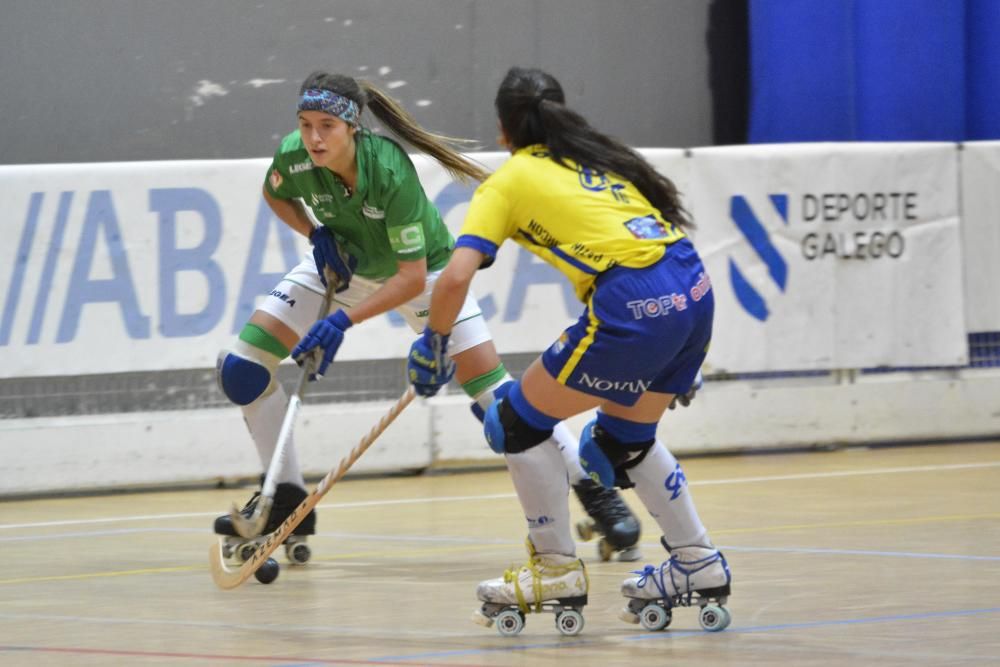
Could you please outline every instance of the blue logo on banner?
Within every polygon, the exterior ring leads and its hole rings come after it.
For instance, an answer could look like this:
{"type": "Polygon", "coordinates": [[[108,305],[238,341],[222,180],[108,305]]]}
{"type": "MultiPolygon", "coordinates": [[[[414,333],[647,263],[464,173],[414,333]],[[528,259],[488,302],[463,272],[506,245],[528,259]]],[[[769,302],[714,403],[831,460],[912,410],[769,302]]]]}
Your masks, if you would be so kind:
{"type": "MultiPolygon", "coordinates": [[[[787,284],[788,274],[788,265],[774,245],[767,231],[743,196],[737,195],[730,199],[730,218],[767,268],[771,278],[780,290],[784,292],[787,284]]],[[[735,296],[742,307],[752,316],[761,321],[765,321],[770,314],[765,300],[746,278],[734,260],[729,258],[730,280],[735,296]]],[[[783,194],[773,194],[768,197],[784,224],[788,226],[788,196],[783,194]]]]}

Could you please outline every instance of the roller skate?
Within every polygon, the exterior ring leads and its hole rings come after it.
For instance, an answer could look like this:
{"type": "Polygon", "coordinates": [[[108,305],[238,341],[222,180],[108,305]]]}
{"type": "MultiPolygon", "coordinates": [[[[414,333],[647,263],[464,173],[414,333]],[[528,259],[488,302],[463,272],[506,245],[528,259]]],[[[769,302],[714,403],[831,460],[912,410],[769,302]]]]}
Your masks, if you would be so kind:
{"type": "MultiPolygon", "coordinates": [[[[276,487],[273,504],[262,535],[254,538],[245,538],[236,532],[231,518],[228,514],[217,517],[214,524],[214,532],[223,537],[222,552],[224,558],[235,558],[244,563],[266,539],[267,535],[277,529],[280,525],[307,496],[308,492],[295,484],[287,483],[279,483],[276,487]]],[[[292,533],[284,542],[286,557],[291,564],[298,565],[304,564],[311,558],[311,551],[306,542],[307,536],[315,534],[316,517],[314,509],[294,528],[292,533]]],[[[240,513],[250,518],[256,508],[261,491],[256,491],[240,513]]]]}
{"type": "Polygon", "coordinates": [[[730,593],[731,575],[725,557],[715,547],[691,546],[672,549],[661,539],[671,557],[659,566],[648,565],[642,570],[633,572],[641,576],[628,579],[622,584],[621,592],[629,600],[621,615],[623,621],[640,624],[649,631],[663,630],[670,624],[674,607],[700,607],[699,622],[704,631],[715,632],[723,630],[731,623],[731,615],[725,604],[730,593]]]}
{"type": "Polygon", "coordinates": [[[527,544],[530,558],[527,564],[517,569],[507,570],[502,578],[487,580],[480,583],[476,595],[483,603],[481,608],[474,613],[473,621],[487,627],[495,624],[501,636],[516,636],[524,628],[526,613],[554,612],[556,626],[561,635],[572,636],[579,634],[585,625],[581,610],[587,603],[589,580],[584,563],[576,557],[551,554],[537,554],[529,540],[527,544]]]}
{"type": "Polygon", "coordinates": [[[589,541],[597,534],[602,535],[596,548],[601,561],[609,561],[617,552],[617,560],[625,562],[640,560],[641,554],[637,546],[640,535],[640,526],[638,521],[616,490],[607,488],[588,477],[572,486],[574,491],[590,518],[581,521],[576,524],[577,535],[584,541],[589,541]]]}

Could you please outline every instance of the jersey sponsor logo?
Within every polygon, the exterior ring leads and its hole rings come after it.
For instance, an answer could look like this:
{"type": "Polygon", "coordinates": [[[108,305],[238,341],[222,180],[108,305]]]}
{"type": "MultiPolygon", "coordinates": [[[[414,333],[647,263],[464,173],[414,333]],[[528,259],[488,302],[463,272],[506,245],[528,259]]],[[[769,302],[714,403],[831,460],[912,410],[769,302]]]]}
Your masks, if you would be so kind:
{"type": "Polygon", "coordinates": [[[673,293],[657,297],[630,301],[626,305],[636,320],[646,317],[651,318],[667,316],[673,311],[684,311],[687,307],[687,298],[684,294],[673,293]]]}
{"type": "Polygon", "coordinates": [[[336,213],[328,207],[333,207],[334,197],[330,194],[311,193],[311,207],[314,209],[318,209],[317,213],[321,213],[324,218],[328,219],[332,219],[336,217],[336,213]]]}
{"type": "Polygon", "coordinates": [[[701,300],[712,288],[711,280],[705,272],[700,272],[698,282],[691,288],[690,292],[691,296],[696,302],[701,300]]]}
{"type": "Polygon", "coordinates": [[[568,336],[564,331],[560,336],[551,346],[552,352],[557,355],[561,353],[565,348],[565,347],[568,342],[568,336]]]}
{"type": "Polygon", "coordinates": [[[601,192],[608,190],[615,199],[628,204],[629,200],[625,193],[625,184],[620,182],[614,182],[609,179],[605,173],[600,171],[578,165],[577,168],[580,185],[585,189],[594,192],[601,192]]]}
{"type": "Polygon", "coordinates": [[[294,174],[314,169],[314,164],[311,160],[294,164],[289,167],[289,173],[294,174]]]}
{"type": "Polygon", "coordinates": [[[283,182],[283,179],[280,173],[277,169],[272,169],[269,175],[269,181],[272,189],[276,190],[280,188],[283,182]]]}
{"type": "Polygon", "coordinates": [[[424,240],[423,229],[420,224],[412,224],[406,226],[395,228],[390,228],[388,231],[389,241],[393,251],[399,254],[405,254],[419,252],[424,249],[424,240]]]}
{"type": "Polygon", "coordinates": [[[626,381],[624,380],[610,380],[597,377],[593,377],[584,372],[577,381],[577,384],[586,386],[593,389],[603,392],[613,391],[634,394],[640,394],[646,391],[652,382],[639,379],[626,381]]]}
{"type": "Polygon", "coordinates": [[[560,241],[555,237],[544,227],[533,218],[528,224],[528,231],[530,232],[535,245],[542,245],[546,247],[552,247],[560,245],[560,241]]]}
{"type": "Polygon", "coordinates": [[[668,241],[673,242],[683,237],[683,235],[674,225],[662,222],[651,215],[642,217],[634,218],[623,223],[626,228],[635,238],[647,240],[667,239],[668,241]]]}
{"type": "Polygon", "coordinates": [[[385,211],[372,206],[367,201],[363,203],[362,212],[365,217],[370,219],[381,220],[385,218],[385,211]]]}

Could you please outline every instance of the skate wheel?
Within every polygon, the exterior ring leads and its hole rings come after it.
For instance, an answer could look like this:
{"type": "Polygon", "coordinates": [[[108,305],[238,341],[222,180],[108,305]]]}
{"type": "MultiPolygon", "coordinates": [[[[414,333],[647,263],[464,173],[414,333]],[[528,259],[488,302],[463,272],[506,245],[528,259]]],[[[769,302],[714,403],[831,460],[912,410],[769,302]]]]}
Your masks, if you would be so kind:
{"type": "Polygon", "coordinates": [[[595,527],[593,521],[583,520],[576,523],[576,530],[579,537],[584,541],[588,541],[592,539],[594,534],[593,528],[595,527]]]}
{"type": "Polygon", "coordinates": [[[567,636],[574,636],[579,634],[582,630],[584,626],[584,619],[581,613],[576,610],[568,610],[557,614],[555,619],[556,627],[561,634],[567,636]]]}
{"type": "Polygon", "coordinates": [[[221,547],[221,552],[224,559],[228,559],[232,558],[233,554],[233,549],[231,545],[225,542],[224,541],[221,547]]]}
{"type": "Polygon", "coordinates": [[[494,620],[498,633],[502,636],[515,636],[523,630],[525,622],[524,615],[518,610],[508,609],[498,613],[494,620]]]}
{"type": "Polygon", "coordinates": [[[238,558],[241,562],[245,562],[252,557],[256,550],[256,545],[252,543],[245,543],[236,547],[236,553],[238,558]]]}
{"type": "Polygon", "coordinates": [[[277,578],[280,571],[280,568],[276,560],[272,558],[268,558],[254,573],[255,578],[262,584],[270,584],[277,578]]]}
{"type": "Polygon", "coordinates": [[[639,619],[643,627],[650,631],[659,631],[665,629],[670,623],[672,619],[672,611],[666,610],[660,605],[651,603],[645,606],[639,615],[639,619]]]}
{"type": "Polygon", "coordinates": [[[311,557],[311,550],[309,546],[302,542],[292,544],[286,544],[285,548],[286,558],[294,565],[302,565],[308,562],[311,557]]]}
{"type": "Polygon", "coordinates": [[[731,614],[724,608],[714,604],[709,604],[702,608],[699,617],[700,626],[706,631],[711,632],[717,632],[725,629],[731,623],[731,614]]]}
{"type": "Polygon", "coordinates": [[[610,561],[614,554],[615,550],[613,546],[603,537],[598,543],[597,548],[598,557],[604,562],[610,561]]]}

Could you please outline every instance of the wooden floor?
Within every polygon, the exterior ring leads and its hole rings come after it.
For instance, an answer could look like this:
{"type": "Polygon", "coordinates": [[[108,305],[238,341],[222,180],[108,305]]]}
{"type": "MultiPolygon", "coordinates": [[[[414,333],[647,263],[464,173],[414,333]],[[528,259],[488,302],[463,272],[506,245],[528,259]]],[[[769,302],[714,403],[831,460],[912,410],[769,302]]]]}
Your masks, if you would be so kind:
{"type": "MultiPolygon", "coordinates": [[[[687,459],[684,463],[703,520],[727,556],[733,572],[732,625],[721,634],[700,631],[695,610],[679,609],[669,630],[655,634],[618,620],[620,583],[632,565],[597,562],[594,544],[579,544],[593,582],[584,630],[577,638],[558,635],[551,615],[530,615],[522,635],[510,639],[470,622],[476,583],[523,561],[524,523],[504,471],[398,478],[348,480],[334,487],[321,506],[313,562],[296,568],[283,563],[278,580],[267,586],[252,580],[232,592],[217,589],[209,576],[207,558],[212,517],[250,494],[242,489],[153,493],[0,502],[0,664],[5,665],[570,665],[577,667],[616,665],[1000,665],[1000,443],[687,459]]],[[[643,551],[649,562],[663,560],[653,521],[642,511],[643,551]]],[[[626,500],[641,510],[630,491],[626,500]]]]}

